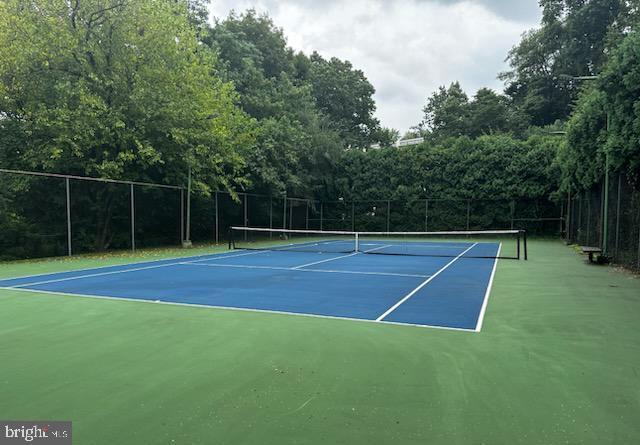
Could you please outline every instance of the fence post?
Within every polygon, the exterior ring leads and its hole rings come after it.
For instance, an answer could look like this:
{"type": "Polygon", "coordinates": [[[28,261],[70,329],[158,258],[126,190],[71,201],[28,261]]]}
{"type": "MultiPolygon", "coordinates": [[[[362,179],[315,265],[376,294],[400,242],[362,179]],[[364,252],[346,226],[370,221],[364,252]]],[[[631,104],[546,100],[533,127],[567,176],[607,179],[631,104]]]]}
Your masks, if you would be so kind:
{"type": "MultiPolygon", "coordinates": [[[[270,194],[269,199],[270,204],[269,207],[269,228],[272,229],[273,227],[273,198],[270,194]]],[[[273,233],[271,231],[269,234],[270,239],[272,239],[272,237],[273,233]]]]}
{"type": "Polygon", "coordinates": [[[428,217],[429,203],[429,199],[425,199],[425,232],[428,232],[428,217]]]}
{"type": "Polygon", "coordinates": [[[218,192],[216,189],[215,194],[215,243],[218,244],[219,242],[219,205],[218,192]]]}
{"type": "Polygon", "coordinates": [[[352,231],[355,232],[355,201],[352,201],[352,210],[351,214],[352,224],[352,231]]]}
{"type": "Polygon", "coordinates": [[[604,255],[609,255],[608,248],[607,236],[608,228],[608,198],[605,198],[605,195],[608,195],[608,179],[603,186],[601,184],[600,191],[601,189],[600,204],[600,230],[598,235],[599,237],[599,245],[602,249],[604,255]]]}
{"type": "MultiPolygon", "coordinates": [[[[245,192],[243,195],[243,225],[244,227],[248,227],[248,207],[247,203],[248,199],[248,196],[245,192]]],[[[245,241],[247,241],[248,234],[246,230],[244,233],[245,241]]]]}
{"type": "MultiPolygon", "coordinates": [[[[640,269],[640,229],[639,231],[638,244],[637,261],[637,268],[640,269]]],[[[640,208],[639,210],[639,220],[640,218],[640,208]]]]}
{"type": "Polygon", "coordinates": [[[561,201],[560,203],[560,212],[559,225],[560,223],[559,232],[559,233],[562,238],[563,230],[563,226],[565,222],[564,205],[561,201]]]}
{"type": "Polygon", "coordinates": [[[578,244],[582,244],[582,222],[583,198],[583,194],[579,194],[578,197],[579,206],[578,207],[578,220],[576,232],[576,239],[578,242],[578,244]]]}
{"type": "Polygon", "coordinates": [[[309,228],[309,215],[310,201],[311,200],[307,199],[306,213],[305,218],[305,229],[308,230],[309,228]]]}
{"type": "Polygon", "coordinates": [[[188,177],[187,201],[186,218],[186,233],[185,240],[190,247],[191,243],[191,199],[192,173],[191,166],[189,166],[188,177]]]}
{"type": "Polygon", "coordinates": [[[248,215],[248,197],[247,193],[243,193],[243,226],[248,227],[248,220],[249,222],[248,215]]]}
{"type": "Polygon", "coordinates": [[[293,224],[293,203],[294,203],[293,199],[289,199],[289,229],[294,229],[293,224]]]}
{"type": "Polygon", "coordinates": [[[572,214],[571,216],[572,210],[571,193],[569,190],[567,193],[567,210],[565,218],[565,222],[566,240],[568,245],[572,240],[571,237],[571,220],[572,214]]]}
{"type": "Polygon", "coordinates": [[[68,256],[72,256],[72,242],[71,219],[70,195],[70,182],[69,178],[65,178],[66,192],[66,199],[67,233],[67,238],[68,256]]]}
{"type": "Polygon", "coordinates": [[[511,200],[510,205],[511,209],[511,213],[510,218],[511,216],[510,227],[512,231],[514,228],[515,209],[516,206],[515,201],[516,200],[511,200]]]}
{"type": "Polygon", "coordinates": [[[181,188],[180,191],[180,243],[182,246],[182,244],[184,240],[184,188],[181,188]]]}
{"type": "Polygon", "coordinates": [[[135,206],[134,189],[134,185],[130,183],[130,189],[131,211],[131,241],[132,251],[135,251],[136,248],[135,243],[135,206]]]}
{"type": "Polygon", "coordinates": [[[467,207],[466,226],[466,230],[469,230],[470,228],[470,214],[471,200],[467,200],[467,207]]]}
{"type": "Polygon", "coordinates": [[[387,200],[387,218],[386,231],[389,232],[390,232],[390,205],[391,201],[389,200],[387,200]]]}
{"type": "MultiPolygon", "coordinates": [[[[587,198],[587,235],[586,244],[590,246],[590,235],[591,215],[591,197],[589,192],[589,196],[587,198]]],[[[586,197],[587,193],[585,190],[585,195],[586,197]]]]}
{"type": "Polygon", "coordinates": [[[283,202],[283,218],[282,229],[286,229],[286,220],[287,220],[286,216],[287,210],[287,200],[286,193],[285,191],[283,202]]]}
{"type": "Polygon", "coordinates": [[[615,246],[614,257],[618,257],[619,241],[620,221],[621,199],[622,174],[618,174],[618,187],[617,192],[616,215],[616,225],[615,242],[615,246]]]}
{"type": "Polygon", "coordinates": [[[320,230],[323,230],[323,209],[324,205],[322,200],[320,203],[320,230]]]}

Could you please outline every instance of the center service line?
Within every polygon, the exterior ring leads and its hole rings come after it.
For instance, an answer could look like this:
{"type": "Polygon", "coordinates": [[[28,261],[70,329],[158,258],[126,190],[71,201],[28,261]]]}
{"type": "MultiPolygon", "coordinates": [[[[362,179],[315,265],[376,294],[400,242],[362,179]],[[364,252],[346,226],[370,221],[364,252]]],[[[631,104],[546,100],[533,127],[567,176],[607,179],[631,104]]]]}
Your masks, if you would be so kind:
{"type": "Polygon", "coordinates": [[[399,301],[380,316],[375,321],[381,321],[406,301],[435,278],[442,272],[464,255],[466,253],[479,243],[475,243],[469,247],[448,263],[431,276],[399,301]]]}

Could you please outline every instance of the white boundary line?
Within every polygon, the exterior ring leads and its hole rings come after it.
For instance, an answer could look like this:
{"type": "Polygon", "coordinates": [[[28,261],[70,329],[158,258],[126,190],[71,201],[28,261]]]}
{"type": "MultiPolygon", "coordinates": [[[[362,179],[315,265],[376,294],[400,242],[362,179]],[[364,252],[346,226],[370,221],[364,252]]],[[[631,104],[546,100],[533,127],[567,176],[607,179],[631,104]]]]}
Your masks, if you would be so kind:
{"type": "Polygon", "coordinates": [[[405,296],[376,319],[376,321],[381,321],[421,289],[434,279],[441,273],[460,258],[479,243],[475,243],[465,250],[452,260],[427,279],[405,296]]]}
{"type": "MultiPolygon", "coordinates": [[[[281,250],[288,250],[295,251],[296,248],[302,249],[314,246],[319,246],[333,244],[337,244],[347,242],[348,244],[351,240],[346,239],[344,240],[336,240],[314,241],[310,241],[302,243],[298,243],[280,244],[273,246],[267,246],[263,249],[268,250],[272,250],[276,251],[281,250]],[[291,249],[284,249],[289,248],[291,249]]],[[[325,253],[331,253],[330,251],[325,253]]],[[[341,253],[340,251],[335,253],[341,253]]],[[[242,247],[239,248],[242,249],[242,247]]]]}
{"type": "MultiPolygon", "coordinates": [[[[179,265],[184,262],[174,262],[170,263],[127,269],[121,270],[80,275],[56,279],[25,283],[6,287],[9,288],[17,288],[67,281],[75,280],[94,277],[103,276],[121,273],[126,273],[172,266],[179,265]]],[[[228,255],[224,257],[212,258],[205,258],[192,261],[191,263],[213,260],[231,258],[242,256],[264,253],[264,251],[254,252],[233,255],[228,255]]],[[[49,275],[55,275],[55,273],[49,275]]]]}
{"type": "Polygon", "coordinates": [[[389,247],[393,247],[393,245],[388,244],[386,245],[379,246],[371,249],[364,250],[363,253],[367,253],[382,249],[389,247]]]}
{"type": "MultiPolygon", "coordinates": [[[[413,248],[417,247],[421,249],[428,249],[432,248],[443,249],[459,249],[467,247],[470,243],[458,243],[463,245],[454,246],[450,245],[446,245],[428,244],[423,243],[419,245],[406,243],[402,243],[400,244],[389,244],[383,247],[389,247],[400,246],[413,248]]],[[[369,242],[360,242],[360,245],[368,246],[372,246],[379,245],[369,242]]]]}
{"type": "Polygon", "coordinates": [[[324,263],[332,261],[339,259],[350,257],[359,254],[359,252],[355,252],[350,254],[322,260],[309,263],[293,267],[291,268],[294,270],[300,269],[305,267],[324,263]]]}
{"type": "MultiPolygon", "coordinates": [[[[324,263],[332,261],[339,259],[350,257],[360,254],[360,252],[355,252],[349,254],[336,257],[322,260],[301,265],[293,267],[292,269],[295,270],[301,269],[310,266],[324,263]]],[[[372,249],[368,249],[362,253],[366,253],[381,249],[383,248],[390,247],[390,245],[383,245],[372,249]]]]}
{"type": "Polygon", "coordinates": [[[44,291],[22,288],[16,288],[0,287],[1,290],[35,293],[38,294],[49,294],[62,296],[88,298],[129,302],[158,304],[176,306],[211,309],[219,309],[232,311],[286,315],[305,317],[325,319],[354,321],[399,326],[408,326],[420,328],[454,331],[470,333],[477,333],[472,329],[451,327],[432,325],[425,325],[399,322],[381,321],[370,319],[361,319],[357,318],[314,314],[300,313],[283,311],[234,307],[172,302],[157,300],[149,300],[133,298],[94,295],[70,293],[51,291],[44,291]]]}
{"type": "MultiPolygon", "coordinates": [[[[188,256],[184,256],[161,258],[155,260],[141,261],[135,261],[127,263],[107,265],[103,266],[91,267],[65,270],[54,272],[47,272],[36,274],[0,278],[0,281],[7,281],[30,278],[38,277],[57,274],[79,272],[104,269],[108,268],[132,266],[143,264],[149,264],[163,261],[182,260],[188,260],[192,258],[199,258],[207,256],[218,257],[216,256],[225,257],[230,257],[231,251],[227,250],[226,252],[216,252],[212,253],[188,256]]],[[[51,261],[56,263],[57,260],[51,261]]]]}
{"type": "Polygon", "coordinates": [[[368,275],[387,276],[418,278],[427,278],[430,276],[428,275],[408,274],[398,273],[376,272],[366,271],[352,271],[340,270],[318,269],[302,269],[295,267],[281,267],[273,266],[251,265],[219,264],[208,264],[187,262],[177,264],[210,267],[225,267],[232,268],[255,269],[280,270],[284,271],[303,272],[335,273],[342,274],[368,275]]]}
{"type": "Polygon", "coordinates": [[[496,272],[497,266],[499,260],[502,243],[500,243],[498,249],[497,256],[495,260],[487,287],[482,306],[479,315],[475,331],[480,332],[481,330],[485,314],[493,284],[494,278],[496,272]]]}

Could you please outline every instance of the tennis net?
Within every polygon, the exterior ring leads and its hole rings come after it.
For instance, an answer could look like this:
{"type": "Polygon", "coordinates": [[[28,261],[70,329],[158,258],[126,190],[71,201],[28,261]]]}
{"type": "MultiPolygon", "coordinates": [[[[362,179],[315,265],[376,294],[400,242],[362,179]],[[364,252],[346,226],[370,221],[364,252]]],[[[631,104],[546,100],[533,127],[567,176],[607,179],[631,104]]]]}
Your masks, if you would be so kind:
{"type": "Polygon", "coordinates": [[[365,254],[450,257],[481,258],[527,259],[526,232],[519,230],[429,232],[361,232],[275,229],[244,227],[230,227],[229,249],[238,249],[330,253],[353,253],[357,252],[365,254]]]}

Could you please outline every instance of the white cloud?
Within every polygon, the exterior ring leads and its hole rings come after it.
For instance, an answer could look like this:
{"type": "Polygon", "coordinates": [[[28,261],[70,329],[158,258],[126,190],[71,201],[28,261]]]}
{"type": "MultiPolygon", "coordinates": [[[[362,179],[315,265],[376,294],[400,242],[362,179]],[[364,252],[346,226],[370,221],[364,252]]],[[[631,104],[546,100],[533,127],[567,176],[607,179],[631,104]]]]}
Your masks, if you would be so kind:
{"type": "Polygon", "coordinates": [[[483,85],[501,90],[502,84],[496,78],[497,73],[507,68],[504,60],[510,48],[518,42],[521,34],[539,22],[539,12],[530,8],[532,0],[520,0],[521,9],[513,8],[512,16],[503,10],[504,0],[412,0],[398,1],[364,0],[312,2],[301,0],[225,1],[215,1],[211,8],[211,16],[224,18],[232,8],[239,12],[251,8],[270,14],[277,26],[282,27],[291,46],[308,54],[315,50],[325,57],[336,57],[351,61],[355,67],[362,70],[376,89],[377,114],[383,125],[404,131],[421,120],[423,107],[428,96],[440,86],[459,80],[470,95],[483,85]]]}

